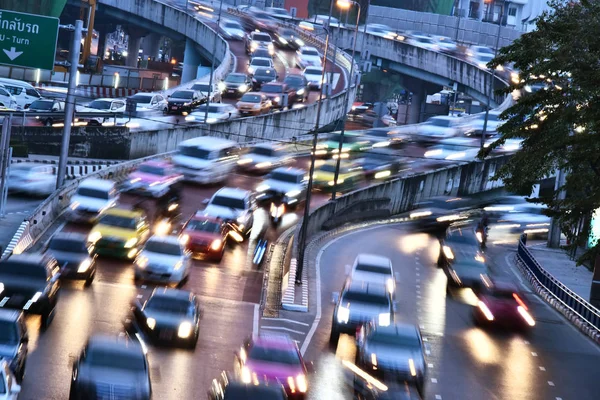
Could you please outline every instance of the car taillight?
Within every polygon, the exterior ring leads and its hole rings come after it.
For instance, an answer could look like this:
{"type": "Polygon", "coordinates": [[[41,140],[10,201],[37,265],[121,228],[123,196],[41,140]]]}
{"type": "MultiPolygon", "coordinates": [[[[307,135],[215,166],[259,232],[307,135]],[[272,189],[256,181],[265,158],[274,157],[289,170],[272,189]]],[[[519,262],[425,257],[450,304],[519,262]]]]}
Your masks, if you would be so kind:
{"type": "Polygon", "coordinates": [[[513,297],[519,305],[520,306],[526,311],[528,310],[528,307],[526,305],[519,296],[515,293],[513,293],[513,297]]]}

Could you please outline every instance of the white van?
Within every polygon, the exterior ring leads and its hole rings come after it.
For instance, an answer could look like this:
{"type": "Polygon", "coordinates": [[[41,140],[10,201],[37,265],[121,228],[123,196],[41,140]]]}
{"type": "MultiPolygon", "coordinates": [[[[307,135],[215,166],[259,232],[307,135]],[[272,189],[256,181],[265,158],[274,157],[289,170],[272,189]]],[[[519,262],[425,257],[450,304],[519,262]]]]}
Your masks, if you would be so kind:
{"type": "Polygon", "coordinates": [[[107,209],[116,205],[119,195],[114,181],[94,178],[89,178],[82,181],[79,185],[76,192],[71,198],[69,207],[65,213],[67,220],[74,222],[94,223],[99,214],[107,209]]]}
{"type": "Polygon", "coordinates": [[[8,91],[15,99],[17,103],[17,108],[21,110],[27,108],[32,102],[41,98],[42,97],[38,91],[34,87],[28,83],[23,81],[5,78],[0,78],[0,85],[8,91]]]}
{"type": "Polygon", "coordinates": [[[235,169],[239,155],[239,148],[237,142],[215,137],[205,136],[184,141],[179,144],[177,154],[173,156],[172,160],[179,173],[183,174],[185,180],[204,184],[222,182],[226,180],[228,176],[235,169]]]}
{"type": "Polygon", "coordinates": [[[17,109],[17,103],[15,98],[6,88],[1,85],[0,86],[0,108],[17,109]]]}

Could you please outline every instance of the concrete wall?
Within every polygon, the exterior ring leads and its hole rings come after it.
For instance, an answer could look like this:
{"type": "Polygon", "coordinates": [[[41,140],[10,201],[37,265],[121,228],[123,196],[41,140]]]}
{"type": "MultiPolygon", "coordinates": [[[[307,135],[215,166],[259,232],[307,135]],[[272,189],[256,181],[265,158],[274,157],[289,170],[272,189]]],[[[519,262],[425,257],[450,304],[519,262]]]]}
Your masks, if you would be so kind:
{"type": "MultiPolygon", "coordinates": [[[[461,18],[450,16],[377,6],[370,6],[369,11],[368,22],[385,24],[400,31],[414,30],[435,35],[447,36],[465,44],[474,45],[472,44],[495,47],[498,25],[467,18],[461,18]]],[[[511,43],[524,32],[508,27],[502,27],[500,37],[500,48],[511,43]]]]}

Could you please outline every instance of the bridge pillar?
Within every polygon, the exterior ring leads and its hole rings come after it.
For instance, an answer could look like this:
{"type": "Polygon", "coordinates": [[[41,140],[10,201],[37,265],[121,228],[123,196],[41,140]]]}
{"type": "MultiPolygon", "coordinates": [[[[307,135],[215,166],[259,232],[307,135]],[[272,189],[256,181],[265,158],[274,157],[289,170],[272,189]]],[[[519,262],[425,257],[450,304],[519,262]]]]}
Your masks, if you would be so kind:
{"type": "Polygon", "coordinates": [[[186,42],[183,61],[183,69],[182,74],[181,83],[185,83],[193,80],[197,78],[199,68],[201,65],[201,57],[200,53],[197,49],[193,41],[187,39],[186,42]]]}
{"type": "Polygon", "coordinates": [[[155,33],[151,33],[144,37],[142,45],[143,49],[143,53],[145,58],[149,58],[152,60],[157,60],[158,58],[161,40],[162,40],[162,35],[155,33]]]}
{"type": "Polygon", "coordinates": [[[149,32],[146,30],[134,27],[128,26],[126,29],[128,36],[128,41],[126,63],[125,65],[129,67],[138,67],[138,57],[142,39],[149,32]]]}
{"type": "Polygon", "coordinates": [[[421,123],[421,118],[422,108],[424,103],[426,99],[426,91],[424,86],[420,86],[415,89],[417,90],[412,90],[412,101],[409,108],[408,119],[407,123],[412,124],[421,123]]]}

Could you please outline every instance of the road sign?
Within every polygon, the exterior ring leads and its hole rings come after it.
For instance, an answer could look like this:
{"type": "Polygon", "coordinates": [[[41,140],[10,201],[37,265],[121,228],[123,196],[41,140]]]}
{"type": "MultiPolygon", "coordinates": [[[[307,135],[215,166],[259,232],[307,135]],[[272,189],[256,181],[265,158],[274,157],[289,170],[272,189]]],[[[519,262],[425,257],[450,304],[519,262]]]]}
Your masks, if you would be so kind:
{"type": "Polygon", "coordinates": [[[54,66],[55,56],[59,25],[59,18],[9,11],[0,9],[0,64],[52,70],[54,66]]]}

